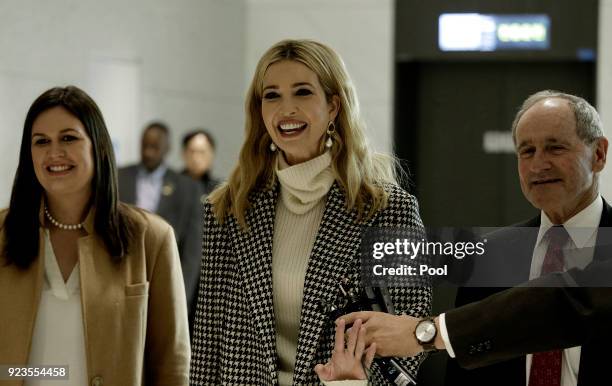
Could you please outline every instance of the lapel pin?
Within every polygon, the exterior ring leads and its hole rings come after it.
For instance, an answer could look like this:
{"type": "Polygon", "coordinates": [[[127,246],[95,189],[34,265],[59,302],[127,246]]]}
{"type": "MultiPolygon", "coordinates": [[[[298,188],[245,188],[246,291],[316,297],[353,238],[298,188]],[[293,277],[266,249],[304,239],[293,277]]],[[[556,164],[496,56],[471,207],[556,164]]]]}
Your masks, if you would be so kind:
{"type": "Polygon", "coordinates": [[[169,196],[173,194],[174,190],[174,186],[171,184],[167,184],[163,186],[162,190],[162,194],[165,196],[169,196]]]}

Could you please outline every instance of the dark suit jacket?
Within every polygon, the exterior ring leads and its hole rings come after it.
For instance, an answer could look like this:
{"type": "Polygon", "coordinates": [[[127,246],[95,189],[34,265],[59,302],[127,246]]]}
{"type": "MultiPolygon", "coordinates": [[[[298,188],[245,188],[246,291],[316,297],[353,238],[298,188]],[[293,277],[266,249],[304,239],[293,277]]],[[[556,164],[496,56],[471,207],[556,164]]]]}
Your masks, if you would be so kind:
{"type": "MultiPolygon", "coordinates": [[[[189,318],[190,332],[195,311],[195,298],[198,286],[201,257],[201,234],[202,214],[200,198],[200,190],[197,183],[188,178],[168,169],[163,178],[162,193],[156,213],[163,218],[173,227],[177,241],[185,285],[189,318]]],[[[132,204],[136,204],[136,179],[140,165],[134,165],[119,169],[119,193],[121,201],[132,204]]]]}
{"type": "MultiPolygon", "coordinates": [[[[201,191],[202,197],[202,202],[205,202],[206,198],[216,187],[220,185],[222,181],[212,177],[210,173],[207,173],[198,180],[193,180],[200,184],[201,191]]],[[[188,173],[186,169],[181,172],[181,174],[189,178],[193,179],[188,173]]]]}
{"type": "MultiPolygon", "coordinates": [[[[611,262],[612,250],[608,244],[610,231],[602,228],[612,226],[612,209],[605,201],[592,264],[584,270],[573,269],[566,274],[557,274],[539,279],[539,284],[545,283],[554,287],[540,288],[523,287],[501,292],[505,288],[493,287],[484,288],[466,287],[460,288],[457,295],[456,306],[469,305],[446,313],[447,329],[458,361],[449,361],[446,377],[446,385],[496,385],[521,386],[526,384],[526,362],[523,354],[582,345],[578,382],[578,386],[595,385],[606,377],[609,348],[612,340],[609,328],[600,328],[600,325],[610,325],[612,321],[612,288],[562,287],[567,284],[566,278],[570,277],[580,285],[590,285],[598,276],[604,278],[600,285],[609,287],[612,275],[611,262]],[[465,370],[458,365],[468,368],[487,366],[474,370],[465,370]]],[[[504,272],[504,280],[517,279],[516,285],[528,279],[532,256],[540,223],[539,216],[528,221],[492,234],[489,238],[489,246],[507,251],[505,260],[495,259],[498,270],[485,269],[489,272],[504,272]]]]}

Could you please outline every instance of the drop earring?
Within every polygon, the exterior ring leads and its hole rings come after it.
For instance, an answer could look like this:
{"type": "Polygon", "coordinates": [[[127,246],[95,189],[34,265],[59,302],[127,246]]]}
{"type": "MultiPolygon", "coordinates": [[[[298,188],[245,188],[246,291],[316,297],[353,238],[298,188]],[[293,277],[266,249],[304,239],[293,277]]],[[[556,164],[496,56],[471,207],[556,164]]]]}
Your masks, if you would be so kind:
{"type": "Polygon", "coordinates": [[[328,136],[326,142],[325,141],[325,146],[328,150],[329,149],[333,146],[333,133],[335,132],[336,126],[335,128],[335,123],[332,121],[330,121],[328,125],[327,132],[326,132],[328,136]]]}
{"type": "Polygon", "coordinates": [[[270,149],[270,151],[275,152],[277,149],[277,147],[275,143],[273,142],[271,142],[269,147],[270,149]]]}

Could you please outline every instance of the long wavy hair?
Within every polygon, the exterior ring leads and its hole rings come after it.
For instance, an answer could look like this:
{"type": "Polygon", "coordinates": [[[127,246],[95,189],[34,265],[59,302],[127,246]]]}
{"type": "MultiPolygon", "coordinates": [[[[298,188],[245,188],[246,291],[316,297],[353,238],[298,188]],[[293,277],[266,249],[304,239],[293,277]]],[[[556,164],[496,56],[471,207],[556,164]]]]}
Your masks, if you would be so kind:
{"type": "MultiPolygon", "coordinates": [[[[267,50],[259,61],[247,95],[245,104],[246,116],[245,128],[246,138],[239,155],[239,162],[232,172],[227,182],[214,191],[209,197],[215,216],[220,223],[224,222],[227,215],[233,215],[244,229],[248,229],[245,218],[247,211],[250,207],[249,196],[255,190],[271,188],[275,182],[274,164],[275,154],[269,150],[271,138],[267,132],[262,116],[261,108],[264,76],[269,66],[283,60],[292,60],[302,63],[317,75],[329,103],[335,94],[339,99],[339,111],[334,123],[336,127],[333,137],[334,143],[331,149],[333,173],[346,198],[346,211],[357,210],[359,220],[368,219],[387,205],[388,196],[383,184],[396,182],[394,157],[373,153],[369,148],[365,135],[365,126],[360,116],[358,99],[353,84],[339,55],[329,47],[313,40],[284,40],[277,43],[267,50]]],[[[321,154],[325,150],[323,141],[320,145],[321,154]]]]}
{"type": "Polygon", "coordinates": [[[13,185],[9,208],[4,225],[5,239],[4,252],[9,264],[13,263],[22,268],[27,268],[37,257],[39,250],[39,211],[44,189],[35,175],[31,150],[31,137],[33,123],[40,114],[59,105],[81,121],[92,143],[94,163],[94,176],[92,182],[92,195],[90,205],[95,207],[94,230],[102,239],[108,251],[115,261],[121,260],[127,253],[132,227],[132,223],[124,213],[125,209],[118,201],[118,192],[117,173],[112,143],[102,115],[96,103],[82,90],[73,86],[51,88],[38,97],[31,106],[26,116],[22,138],[18,165],[13,185]]]}

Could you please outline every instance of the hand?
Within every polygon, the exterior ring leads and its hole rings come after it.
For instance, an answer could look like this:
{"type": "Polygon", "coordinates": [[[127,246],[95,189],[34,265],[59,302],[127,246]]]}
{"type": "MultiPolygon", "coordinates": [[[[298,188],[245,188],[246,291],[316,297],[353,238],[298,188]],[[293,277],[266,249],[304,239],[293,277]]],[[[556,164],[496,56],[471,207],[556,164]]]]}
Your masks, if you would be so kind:
{"type": "MultiPolygon", "coordinates": [[[[377,354],[384,357],[392,356],[405,357],[413,356],[423,351],[422,346],[418,343],[414,334],[415,328],[417,324],[421,319],[405,315],[393,315],[381,312],[365,311],[352,313],[343,316],[338,320],[344,320],[346,324],[354,323],[357,320],[362,320],[364,328],[366,328],[365,341],[366,346],[376,344],[377,348],[377,354]]],[[[435,344],[438,349],[445,349],[444,344],[439,333],[436,339],[435,344]]],[[[438,325],[436,317],[436,325],[438,325]]]]}
{"type": "Polygon", "coordinates": [[[358,318],[351,329],[347,334],[346,349],[345,346],[345,323],[342,319],[336,322],[335,344],[332,354],[331,360],[324,365],[318,363],[315,367],[315,371],[321,380],[327,381],[344,380],[363,380],[367,379],[364,367],[369,368],[374,357],[376,349],[376,344],[372,345],[365,351],[365,340],[366,328],[362,326],[362,321],[358,318]],[[362,357],[364,358],[362,365],[362,357]]]}

